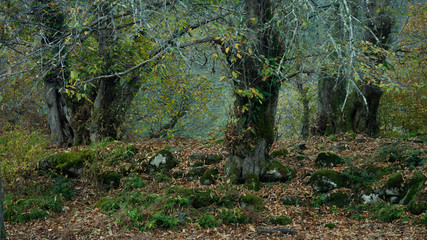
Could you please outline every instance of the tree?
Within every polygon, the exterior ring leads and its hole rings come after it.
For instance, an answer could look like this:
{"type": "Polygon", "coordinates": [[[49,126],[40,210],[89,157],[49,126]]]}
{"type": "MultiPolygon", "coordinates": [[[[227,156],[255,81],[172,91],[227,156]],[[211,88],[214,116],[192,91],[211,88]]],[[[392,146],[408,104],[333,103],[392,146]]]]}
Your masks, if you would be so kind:
{"type": "Polygon", "coordinates": [[[257,182],[264,172],[266,165],[270,159],[269,150],[275,138],[275,117],[280,86],[281,82],[277,75],[271,71],[271,66],[277,65],[283,51],[283,47],[280,43],[279,36],[274,30],[271,21],[273,17],[273,2],[268,0],[250,0],[245,2],[243,9],[244,20],[241,28],[245,30],[241,35],[240,41],[233,46],[223,47],[230,67],[232,71],[235,100],[233,114],[235,121],[229,124],[226,136],[230,152],[226,171],[229,178],[236,182],[257,182]],[[235,49],[230,51],[231,47],[235,49]]]}
{"type": "Polygon", "coordinates": [[[363,26],[358,27],[365,30],[364,36],[359,36],[354,33],[357,28],[352,19],[362,19],[355,10],[360,5],[355,1],[344,1],[337,4],[337,16],[344,20],[341,24],[337,24],[333,33],[337,42],[334,47],[336,57],[333,63],[324,65],[319,80],[319,111],[316,125],[312,130],[315,135],[326,135],[345,132],[362,132],[375,137],[379,132],[379,125],[377,118],[379,103],[382,93],[379,85],[383,80],[382,75],[385,58],[381,49],[387,49],[387,45],[390,40],[391,30],[394,24],[394,18],[389,7],[389,0],[370,2],[362,5],[366,18],[363,26]],[[357,46],[358,39],[362,39],[362,44],[357,46]],[[370,46],[363,47],[364,43],[370,46]]]}

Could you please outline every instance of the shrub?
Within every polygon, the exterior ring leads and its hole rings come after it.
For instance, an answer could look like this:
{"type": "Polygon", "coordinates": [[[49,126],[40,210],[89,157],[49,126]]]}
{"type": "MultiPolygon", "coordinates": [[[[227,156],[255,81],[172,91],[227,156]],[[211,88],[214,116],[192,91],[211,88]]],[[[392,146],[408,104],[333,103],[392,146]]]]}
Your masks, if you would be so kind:
{"type": "Polygon", "coordinates": [[[220,222],[220,221],[215,218],[216,217],[210,214],[205,214],[207,215],[203,215],[198,221],[199,226],[204,227],[214,227],[219,226],[220,222]]]}

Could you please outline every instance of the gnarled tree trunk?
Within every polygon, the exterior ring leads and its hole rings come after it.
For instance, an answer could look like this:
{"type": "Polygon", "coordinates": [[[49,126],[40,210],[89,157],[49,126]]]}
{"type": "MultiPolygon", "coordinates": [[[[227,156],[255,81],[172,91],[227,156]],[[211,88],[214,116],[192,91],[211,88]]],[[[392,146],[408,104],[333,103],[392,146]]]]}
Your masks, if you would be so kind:
{"type": "MultiPolygon", "coordinates": [[[[263,72],[263,62],[256,58],[251,56],[244,56],[233,64],[229,61],[233,71],[238,74],[237,79],[234,80],[235,98],[234,111],[235,123],[230,123],[226,134],[226,138],[230,151],[230,156],[228,160],[226,171],[229,178],[235,182],[259,182],[259,179],[262,175],[269,160],[269,150],[275,138],[275,118],[280,84],[277,77],[270,76],[263,72]],[[256,97],[257,93],[261,94],[263,97],[256,97]]],[[[271,4],[269,0],[247,0],[244,9],[248,19],[258,19],[257,23],[247,20],[246,27],[251,30],[248,31],[243,48],[251,48],[256,56],[263,56],[268,59],[278,58],[281,53],[281,47],[277,37],[270,27],[266,27],[266,23],[270,21],[272,17],[271,12],[271,4]]]]}

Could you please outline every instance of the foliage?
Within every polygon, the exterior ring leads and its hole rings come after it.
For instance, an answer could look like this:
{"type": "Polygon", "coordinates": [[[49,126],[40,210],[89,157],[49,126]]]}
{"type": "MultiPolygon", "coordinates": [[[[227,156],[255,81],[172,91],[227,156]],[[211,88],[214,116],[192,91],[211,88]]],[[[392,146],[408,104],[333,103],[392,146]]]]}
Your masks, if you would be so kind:
{"type": "Polygon", "coordinates": [[[0,155],[2,156],[0,159],[0,173],[4,179],[10,182],[14,182],[29,172],[35,169],[38,162],[45,154],[47,145],[49,144],[47,140],[48,136],[41,131],[36,131],[38,130],[31,131],[18,127],[0,132],[0,155]]]}
{"type": "Polygon", "coordinates": [[[198,221],[199,226],[204,227],[215,227],[220,225],[220,221],[216,219],[214,215],[210,214],[206,214],[202,216],[198,221]]]}
{"type": "Polygon", "coordinates": [[[392,76],[392,82],[384,86],[386,90],[382,98],[379,113],[380,119],[383,124],[381,127],[382,133],[391,136],[396,136],[403,135],[410,136],[426,134],[427,104],[427,89],[425,73],[427,66],[425,49],[427,45],[425,40],[427,36],[425,30],[427,26],[426,17],[427,3],[418,3],[420,4],[409,5],[407,11],[408,20],[403,27],[402,33],[399,37],[399,45],[397,54],[393,56],[392,60],[394,64],[394,73],[392,76]]]}
{"type": "Polygon", "coordinates": [[[19,192],[7,194],[4,197],[4,214],[7,221],[19,222],[32,220],[45,217],[51,214],[62,211],[62,208],[65,201],[70,200],[75,195],[70,180],[60,177],[53,179],[53,183],[50,183],[48,189],[39,183],[32,183],[20,190],[19,192]]]}

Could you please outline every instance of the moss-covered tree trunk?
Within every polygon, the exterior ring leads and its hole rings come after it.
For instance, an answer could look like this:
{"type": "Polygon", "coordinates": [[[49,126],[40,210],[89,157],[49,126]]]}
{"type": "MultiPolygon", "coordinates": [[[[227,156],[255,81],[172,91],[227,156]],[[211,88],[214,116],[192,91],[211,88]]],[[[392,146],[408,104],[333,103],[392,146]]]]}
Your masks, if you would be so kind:
{"type": "Polygon", "coordinates": [[[65,51],[63,46],[61,46],[64,42],[63,35],[66,29],[65,16],[61,10],[59,5],[51,4],[51,1],[43,0],[34,2],[35,16],[36,20],[43,28],[44,35],[41,41],[41,46],[43,50],[44,57],[44,61],[48,63],[44,68],[50,69],[44,78],[44,94],[47,105],[48,119],[48,123],[51,132],[52,144],[63,146],[72,144],[74,134],[70,122],[71,115],[61,89],[64,88],[69,77],[68,71],[65,70],[66,60],[61,59],[65,51]]]}
{"type": "Polygon", "coordinates": [[[235,119],[234,123],[230,123],[226,134],[226,138],[230,151],[230,156],[228,160],[226,171],[229,178],[236,182],[245,182],[249,184],[257,184],[264,171],[269,159],[269,150],[275,138],[275,119],[279,89],[278,79],[264,71],[265,63],[255,56],[262,56],[268,59],[277,59],[282,51],[277,37],[270,26],[265,25],[272,19],[271,10],[271,3],[267,0],[250,0],[245,2],[244,11],[248,20],[245,24],[245,29],[248,29],[245,40],[242,41],[243,48],[245,48],[248,53],[250,48],[254,56],[248,56],[236,57],[235,53],[228,55],[228,59],[235,78],[233,81],[234,85],[235,99],[234,110],[233,115],[235,119]],[[257,18],[257,22],[252,20],[257,18]]]}

